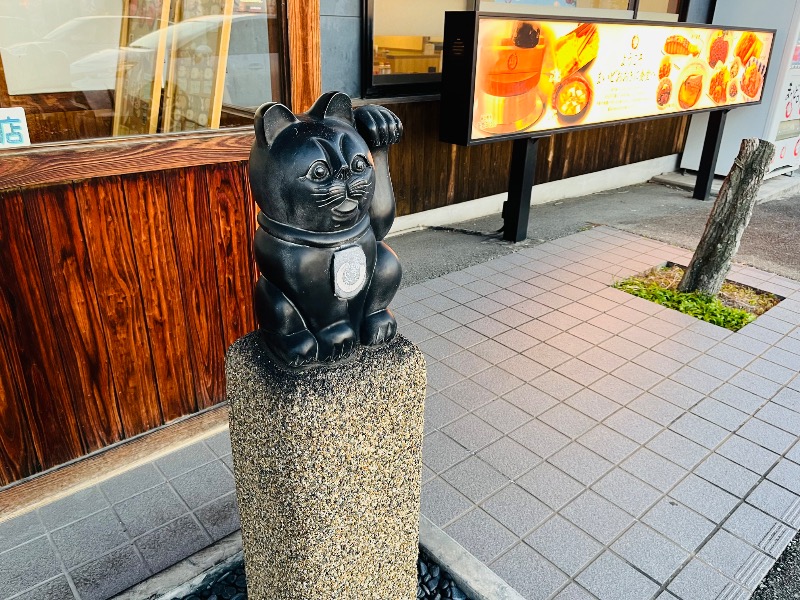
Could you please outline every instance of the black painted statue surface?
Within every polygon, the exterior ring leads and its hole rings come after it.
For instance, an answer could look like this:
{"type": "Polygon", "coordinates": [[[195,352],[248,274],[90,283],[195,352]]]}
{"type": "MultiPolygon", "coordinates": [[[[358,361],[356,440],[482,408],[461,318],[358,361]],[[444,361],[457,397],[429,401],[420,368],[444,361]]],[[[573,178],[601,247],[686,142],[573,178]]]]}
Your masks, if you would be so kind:
{"type": "Polygon", "coordinates": [[[335,91],[322,95],[308,112],[297,116],[280,103],[268,103],[259,108],[255,116],[256,139],[250,155],[249,168],[251,190],[260,210],[255,241],[255,255],[260,274],[255,290],[255,306],[262,339],[273,358],[289,368],[307,368],[348,358],[358,344],[375,345],[390,341],[396,335],[396,322],[388,306],[399,286],[402,267],[393,251],[382,241],[394,221],[395,204],[388,166],[388,146],[399,141],[403,125],[391,111],[373,104],[353,109],[349,96],[335,91]]]}

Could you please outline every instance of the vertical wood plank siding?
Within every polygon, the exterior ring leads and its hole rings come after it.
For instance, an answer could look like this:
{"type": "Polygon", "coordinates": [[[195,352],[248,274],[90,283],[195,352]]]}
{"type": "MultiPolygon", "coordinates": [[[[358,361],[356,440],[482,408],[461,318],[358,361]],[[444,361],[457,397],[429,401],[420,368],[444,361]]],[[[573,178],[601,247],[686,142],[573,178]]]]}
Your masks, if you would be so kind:
{"type": "MultiPolygon", "coordinates": [[[[210,165],[95,178],[59,184],[0,191],[0,370],[0,485],[5,485],[224,400],[224,351],[231,342],[256,327],[251,298],[256,272],[251,258],[256,212],[250,193],[245,160],[210,165]]],[[[391,166],[400,215],[422,211],[506,191],[511,146],[505,142],[464,149],[438,142],[438,103],[389,104],[405,123],[405,139],[391,151],[391,166]]],[[[537,182],[551,181],[681,151],[689,119],[681,117],[564,134],[542,141],[537,168],[537,182]]]]}

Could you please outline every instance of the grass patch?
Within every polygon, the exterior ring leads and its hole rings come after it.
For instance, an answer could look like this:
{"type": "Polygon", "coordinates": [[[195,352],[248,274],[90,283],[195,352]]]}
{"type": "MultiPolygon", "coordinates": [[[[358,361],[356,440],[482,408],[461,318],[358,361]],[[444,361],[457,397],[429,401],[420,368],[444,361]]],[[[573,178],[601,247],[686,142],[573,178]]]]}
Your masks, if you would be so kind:
{"type": "Polygon", "coordinates": [[[683,275],[684,268],[674,265],[650,270],[642,276],[632,277],[614,284],[616,288],[636,296],[733,331],[737,331],[774,306],[781,300],[778,296],[738,284],[726,281],[718,297],[693,292],[689,293],[678,292],[677,287],[683,275]]]}

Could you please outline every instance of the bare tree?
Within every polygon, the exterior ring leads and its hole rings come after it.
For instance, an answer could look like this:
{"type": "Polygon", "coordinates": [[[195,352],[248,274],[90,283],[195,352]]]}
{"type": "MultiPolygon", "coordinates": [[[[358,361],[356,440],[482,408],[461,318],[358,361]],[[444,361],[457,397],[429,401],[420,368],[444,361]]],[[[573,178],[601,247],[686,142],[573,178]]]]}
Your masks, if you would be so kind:
{"type": "Polygon", "coordinates": [[[703,234],[691,261],[678,286],[680,292],[699,292],[717,296],[729,272],[732,259],[739,248],[742,235],[750,220],[758,192],[775,150],[774,144],[766,141],[753,138],[743,140],[737,157],[721,188],[710,214],[703,234]]]}

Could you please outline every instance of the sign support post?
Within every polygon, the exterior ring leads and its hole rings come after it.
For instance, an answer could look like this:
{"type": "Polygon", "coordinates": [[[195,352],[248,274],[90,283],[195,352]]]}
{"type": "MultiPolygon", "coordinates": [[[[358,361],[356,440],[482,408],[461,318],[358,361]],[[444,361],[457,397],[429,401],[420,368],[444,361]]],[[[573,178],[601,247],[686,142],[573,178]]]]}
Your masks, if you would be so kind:
{"type": "Polygon", "coordinates": [[[532,187],[535,182],[535,174],[537,153],[539,138],[522,138],[513,141],[513,145],[509,177],[508,198],[503,207],[503,239],[507,241],[518,242],[526,240],[532,192],[532,187]]]}
{"type": "Polygon", "coordinates": [[[714,174],[722,139],[726,119],[729,109],[710,112],[695,187],[693,194],[693,198],[705,201],[709,199],[714,178],[714,174]]]}

